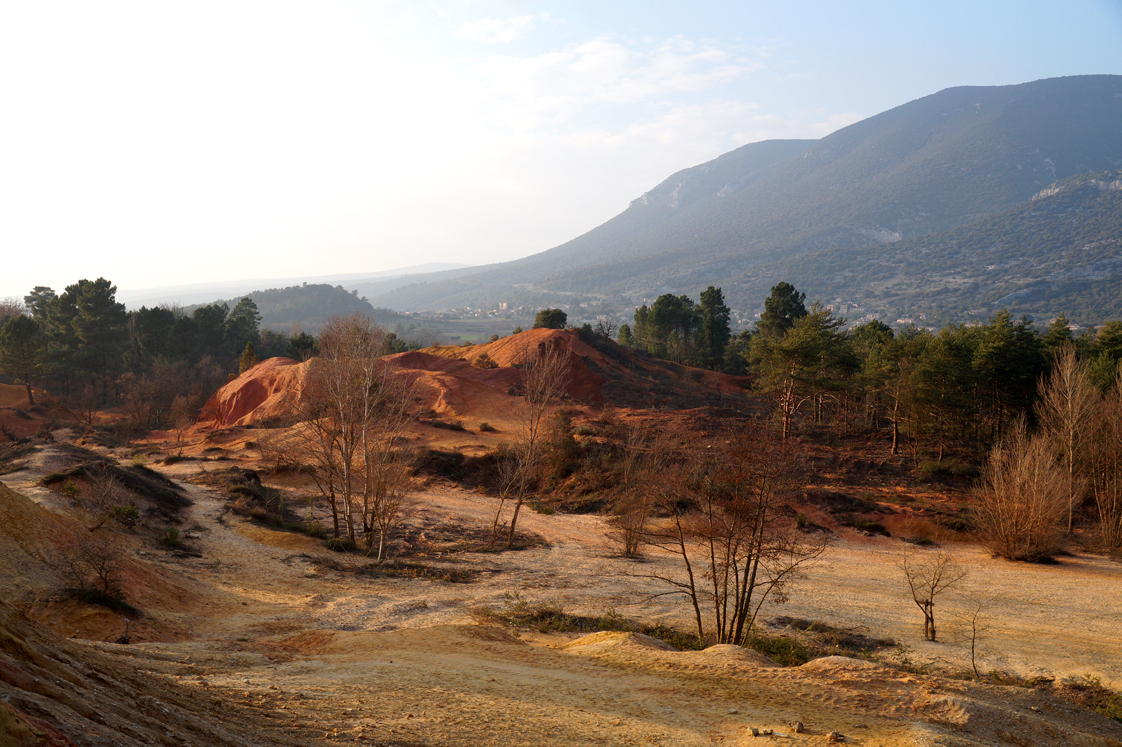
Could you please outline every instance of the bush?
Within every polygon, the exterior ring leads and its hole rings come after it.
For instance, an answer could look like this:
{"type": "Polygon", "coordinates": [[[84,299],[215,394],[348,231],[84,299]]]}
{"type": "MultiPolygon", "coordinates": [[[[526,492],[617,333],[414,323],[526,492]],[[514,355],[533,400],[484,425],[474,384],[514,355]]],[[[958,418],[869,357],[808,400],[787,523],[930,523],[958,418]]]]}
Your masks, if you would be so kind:
{"type": "Polygon", "coordinates": [[[478,428],[479,432],[497,432],[496,428],[487,422],[481,422],[478,428]]]}
{"type": "Polygon", "coordinates": [[[174,527],[169,527],[166,531],[165,540],[166,544],[173,548],[178,548],[182,547],[182,544],[179,530],[174,527]]]}
{"type": "Polygon", "coordinates": [[[994,554],[1007,559],[1037,562],[1053,559],[1062,549],[1062,523],[1066,505],[1065,476],[1057,465],[1053,448],[1045,439],[1026,435],[1023,422],[1013,429],[1013,433],[995,447],[984,470],[980,498],[976,509],[978,526],[985,542],[994,554]]]}

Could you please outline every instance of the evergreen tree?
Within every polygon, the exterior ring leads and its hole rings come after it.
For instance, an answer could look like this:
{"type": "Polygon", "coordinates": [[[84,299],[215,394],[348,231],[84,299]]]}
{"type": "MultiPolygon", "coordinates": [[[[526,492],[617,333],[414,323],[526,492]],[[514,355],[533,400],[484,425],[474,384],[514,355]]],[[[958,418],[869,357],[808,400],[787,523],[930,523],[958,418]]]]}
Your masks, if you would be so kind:
{"type": "Polygon", "coordinates": [[[13,378],[16,382],[25,384],[29,406],[35,406],[32,383],[40,375],[46,364],[43,334],[39,324],[31,316],[21,315],[8,318],[0,328],[0,372],[13,378]]]}
{"type": "Polygon", "coordinates": [[[312,336],[305,332],[301,332],[292,336],[289,341],[287,355],[292,358],[302,361],[317,354],[317,340],[312,336]]]}
{"type": "Polygon", "coordinates": [[[239,374],[245,373],[259,363],[258,357],[256,351],[252,342],[247,342],[239,359],[239,374]]]}
{"type": "Polygon", "coordinates": [[[807,315],[807,310],[805,306],[805,293],[800,293],[790,284],[784,281],[772,287],[770,296],[765,300],[765,309],[757,325],[761,333],[768,337],[777,339],[783,337],[797,320],[807,315]]]}
{"type": "Polygon", "coordinates": [[[565,329],[567,322],[567,315],[563,310],[552,308],[538,311],[534,321],[533,328],[560,329],[565,329]]]}
{"type": "Polygon", "coordinates": [[[622,346],[630,348],[635,348],[637,344],[634,336],[629,325],[625,323],[621,324],[617,333],[617,342],[622,346]]]}
{"type": "Polygon", "coordinates": [[[76,351],[79,367],[101,381],[102,397],[104,402],[107,398],[108,383],[115,375],[120,365],[128,339],[127,326],[127,313],[124,305],[115,300],[116,287],[103,277],[94,281],[82,280],[75,286],[68,287],[67,292],[75,290],[76,315],[71,323],[78,342],[76,351]]]}
{"type": "Polygon", "coordinates": [[[225,335],[228,349],[235,350],[242,349],[245,344],[252,343],[256,346],[260,343],[259,323],[262,318],[254,301],[249,297],[243,297],[225,319],[225,335]]]}
{"type": "Polygon", "coordinates": [[[710,286],[700,294],[698,308],[700,319],[696,333],[697,361],[699,366],[715,370],[721,367],[724,361],[725,350],[731,337],[730,324],[730,310],[724,301],[722,289],[710,286]]]}

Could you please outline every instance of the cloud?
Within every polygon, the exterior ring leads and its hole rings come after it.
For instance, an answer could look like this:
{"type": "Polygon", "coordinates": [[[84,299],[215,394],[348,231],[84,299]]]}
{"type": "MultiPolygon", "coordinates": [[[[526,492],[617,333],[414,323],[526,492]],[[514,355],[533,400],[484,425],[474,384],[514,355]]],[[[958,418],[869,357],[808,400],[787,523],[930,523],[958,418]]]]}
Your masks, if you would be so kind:
{"type": "Polygon", "coordinates": [[[456,30],[455,35],[459,38],[488,43],[504,43],[514,41],[523,35],[534,20],[534,16],[525,15],[500,19],[487,18],[477,21],[463,23],[456,30]]]}
{"type": "Polygon", "coordinates": [[[622,42],[609,35],[602,35],[592,39],[533,56],[489,55],[471,66],[471,84],[477,86],[477,99],[487,102],[488,111],[502,114],[495,120],[505,122],[507,127],[530,130],[541,127],[555,127],[593,109],[610,121],[624,112],[604,112],[603,107],[629,107],[668,98],[693,95],[743,80],[761,68],[760,64],[712,43],[696,42],[683,37],[643,42],[622,42]]]}

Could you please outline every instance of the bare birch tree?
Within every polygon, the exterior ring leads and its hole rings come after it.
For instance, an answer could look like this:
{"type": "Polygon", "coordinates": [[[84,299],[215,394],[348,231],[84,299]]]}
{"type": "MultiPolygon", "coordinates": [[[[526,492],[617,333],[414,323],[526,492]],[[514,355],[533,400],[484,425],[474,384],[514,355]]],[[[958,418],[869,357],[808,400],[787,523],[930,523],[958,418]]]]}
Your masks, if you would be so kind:
{"type": "Polygon", "coordinates": [[[1050,374],[1040,381],[1038,411],[1042,432],[1054,445],[1060,456],[1060,463],[1066,474],[1067,512],[1067,532],[1072,532],[1075,508],[1082,500],[1086,483],[1084,476],[1084,446],[1091,432],[1090,426],[1100,403],[1099,393],[1087,374],[1086,366],[1078,360],[1074,347],[1069,341],[1058,350],[1050,374]]]}
{"type": "Polygon", "coordinates": [[[618,463],[618,500],[615,512],[608,521],[610,529],[607,534],[609,539],[619,545],[624,557],[632,559],[641,558],[648,531],[648,525],[662,489],[657,476],[667,468],[672,447],[669,438],[665,433],[657,434],[641,426],[628,428],[625,434],[618,463]]]}
{"type": "Polygon", "coordinates": [[[356,545],[364,538],[367,552],[383,560],[388,535],[397,522],[408,494],[409,474],[406,461],[397,446],[412,416],[410,410],[411,390],[381,358],[385,332],[363,315],[332,318],[322,329],[319,355],[311,361],[305,385],[307,403],[304,415],[304,448],[314,465],[313,479],[332,510],[334,536],[343,536],[356,545]]]}

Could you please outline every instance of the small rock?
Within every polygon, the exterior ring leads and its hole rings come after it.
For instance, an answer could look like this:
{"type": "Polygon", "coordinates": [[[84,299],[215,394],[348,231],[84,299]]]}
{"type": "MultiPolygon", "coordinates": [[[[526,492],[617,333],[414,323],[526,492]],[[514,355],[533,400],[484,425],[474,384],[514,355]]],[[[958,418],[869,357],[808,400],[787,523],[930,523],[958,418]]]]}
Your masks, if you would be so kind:
{"type": "Polygon", "coordinates": [[[737,714],[738,712],[738,710],[734,708],[732,708],[728,710],[729,714],[737,714]]]}
{"type": "Polygon", "coordinates": [[[788,723],[789,727],[796,733],[804,733],[805,727],[802,721],[793,721],[788,723]]]}
{"type": "Polygon", "coordinates": [[[771,729],[765,729],[761,730],[761,735],[769,736],[773,734],[773,730],[771,729]]]}
{"type": "Polygon", "coordinates": [[[845,742],[845,737],[840,732],[832,731],[827,734],[826,739],[827,743],[841,743],[845,742]]]}
{"type": "Polygon", "coordinates": [[[750,730],[751,736],[756,737],[760,736],[760,734],[759,729],[755,727],[751,727],[750,730]]]}

